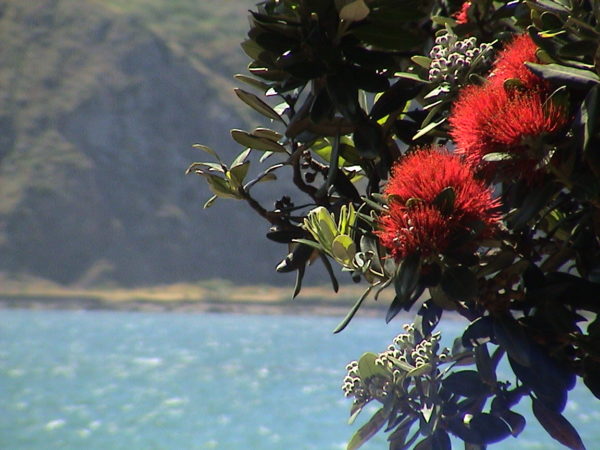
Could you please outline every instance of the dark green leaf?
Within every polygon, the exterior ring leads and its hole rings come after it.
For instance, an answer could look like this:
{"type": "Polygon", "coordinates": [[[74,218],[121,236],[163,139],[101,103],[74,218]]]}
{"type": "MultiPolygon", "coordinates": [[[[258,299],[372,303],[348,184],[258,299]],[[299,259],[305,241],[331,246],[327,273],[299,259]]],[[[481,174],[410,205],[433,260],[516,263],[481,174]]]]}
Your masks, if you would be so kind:
{"type": "Polygon", "coordinates": [[[370,292],[372,288],[370,285],[369,287],[356,302],[351,309],[347,314],[340,324],[334,329],[333,334],[338,333],[342,331],[350,322],[360,307],[362,303],[366,298],[370,292]]]}
{"type": "Polygon", "coordinates": [[[418,312],[414,322],[414,326],[424,338],[430,336],[442,317],[443,309],[436,304],[430,299],[423,303],[418,312]]]}
{"type": "Polygon", "coordinates": [[[394,111],[403,110],[407,102],[415,96],[421,87],[412,80],[401,78],[382,94],[375,103],[371,109],[369,116],[375,120],[379,120],[394,111]]]}
{"type": "Polygon", "coordinates": [[[304,55],[285,54],[287,55],[278,58],[277,62],[280,67],[294,77],[303,81],[304,83],[312,79],[317,78],[323,74],[325,70],[324,66],[314,61],[306,61],[304,55]]]}
{"type": "Polygon", "coordinates": [[[407,298],[409,299],[404,299],[396,295],[390,305],[386,314],[386,323],[389,323],[397,314],[403,310],[408,311],[410,308],[418,299],[422,294],[424,290],[424,286],[418,286],[418,288],[407,298]]]}
{"type": "Polygon", "coordinates": [[[292,296],[292,299],[296,298],[299,294],[301,292],[302,284],[306,268],[305,266],[299,266],[297,270],[296,278],[295,282],[294,289],[292,296]]]}
{"type": "Polygon", "coordinates": [[[365,48],[357,43],[353,42],[352,45],[343,45],[342,50],[347,60],[351,61],[356,65],[369,69],[373,71],[387,69],[396,67],[397,65],[393,54],[383,51],[377,51],[365,48]]]}
{"type": "Polygon", "coordinates": [[[314,248],[308,245],[300,243],[302,244],[297,244],[295,248],[284,259],[276,268],[276,271],[280,273],[285,273],[290,272],[299,268],[305,266],[308,260],[314,251],[314,248]]]}
{"type": "Polygon", "coordinates": [[[465,397],[476,397],[488,394],[490,392],[490,388],[485,384],[483,382],[478,372],[473,370],[466,370],[462,371],[453,372],[442,381],[442,386],[447,390],[455,394],[461,395],[465,397]]]}
{"type": "Polygon", "coordinates": [[[511,435],[516,437],[522,432],[526,425],[526,420],[524,416],[515,412],[507,410],[498,415],[508,424],[511,429],[511,435]]]}
{"type": "Polygon", "coordinates": [[[373,159],[380,155],[382,151],[384,143],[381,134],[381,127],[376,122],[369,120],[363,120],[358,125],[353,137],[355,147],[359,154],[364,158],[373,159]]]}
{"type": "Polygon", "coordinates": [[[466,348],[470,348],[484,344],[494,339],[493,322],[491,316],[485,316],[477,319],[469,324],[463,333],[462,338],[462,343],[466,348]]]}
{"type": "Polygon", "coordinates": [[[292,227],[283,229],[277,226],[273,226],[266,235],[267,238],[275,242],[282,243],[289,243],[296,239],[302,238],[306,236],[306,232],[298,227],[292,227]]]}
{"type": "Polygon", "coordinates": [[[278,33],[272,32],[262,32],[253,37],[257,44],[264,49],[277,54],[281,54],[298,46],[299,42],[297,40],[289,38],[278,33]]]}
{"type": "Polygon", "coordinates": [[[421,271],[420,278],[419,282],[426,287],[434,287],[438,286],[441,280],[442,272],[440,265],[434,262],[423,266],[421,271]]]}
{"type": "Polygon", "coordinates": [[[558,13],[567,13],[571,12],[559,1],[553,0],[535,0],[535,5],[531,5],[534,6],[541,11],[545,10],[552,11],[558,13]]]}
{"type": "Polygon", "coordinates": [[[347,119],[353,121],[359,119],[364,113],[361,109],[358,100],[358,88],[351,80],[339,75],[332,75],[327,78],[327,91],[331,100],[341,114],[347,119]]]}
{"type": "Polygon", "coordinates": [[[591,156],[588,151],[590,147],[589,145],[592,137],[596,130],[598,113],[598,99],[600,90],[600,86],[594,86],[587,94],[575,119],[574,125],[582,142],[582,148],[587,158],[591,156]]]}
{"type": "Polygon", "coordinates": [[[573,450],[585,450],[585,446],[576,430],[566,418],[560,414],[546,407],[542,402],[535,398],[532,398],[532,409],[535,416],[539,422],[548,433],[552,437],[560,443],[573,450]]]}
{"type": "Polygon", "coordinates": [[[544,28],[544,30],[557,30],[562,28],[564,24],[562,20],[556,15],[547,11],[542,13],[540,17],[544,28]]]}
{"type": "Polygon", "coordinates": [[[418,284],[421,264],[421,259],[420,255],[415,253],[410,255],[403,260],[394,279],[394,284],[396,296],[392,305],[396,304],[397,308],[390,308],[387,319],[388,323],[399,311],[404,303],[409,301],[418,284]]]}
{"type": "Polygon", "coordinates": [[[511,358],[523,366],[530,367],[532,360],[532,350],[530,340],[523,328],[516,320],[509,316],[502,316],[493,319],[493,324],[494,334],[499,345],[505,349],[511,358]]]}
{"type": "Polygon", "coordinates": [[[482,441],[481,443],[485,445],[501,441],[510,435],[511,431],[505,422],[501,419],[490,414],[485,413],[475,414],[469,423],[469,427],[473,430],[476,430],[482,437],[482,441]]]}
{"type": "Polygon", "coordinates": [[[491,386],[495,386],[497,381],[496,372],[496,366],[494,362],[490,356],[487,345],[483,344],[475,347],[474,349],[476,366],[481,379],[486,385],[491,386]]]}
{"type": "MultiPolygon", "coordinates": [[[[333,269],[329,260],[324,254],[320,255],[321,260],[323,263],[330,278],[331,284],[332,282],[332,287],[333,291],[337,293],[339,289],[339,284],[335,275],[333,271],[333,269]]],[[[334,245],[336,241],[334,239],[334,245]]]]}
{"type": "Polygon", "coordinates": [[[460,363],[461,365],[472,364],[474,363],[474,353],[472,349],[464,347],[462,344],[462,338],[458,337],[454,339],[451,351],[452,358],[460,363]]]}
{"type": "Polygon", "coordinates": [[[417,418],[416,416],[409,416],[401,422],[397,424],[397,428],[388,436],[388,440],[390,443],[390,450],[404,450],[407,448],[407,444],[406,440],[413,424],[416,422],[417,418]]]}
{"type": "Polygon", "coordinates": [[[346,174],[340,169],[337,169],[335,177],[333,179],[333,185],[338,193],[342,196],[354,202],[360,202],[360,195],[354,184],[350,180],[346,174]]]}
{"type": "Polygon", "coordinates": [[[563,84],[575,88],[582,88],[591,87],[600,82],[600,77],[594,72],[556,64],[537,64],[529,62],[525,62],[526,66],[535,74],[545,79],[558,84],[563,84]]]}
{"type": "Polygon", "coordinates": [[[454,434],[467,443],[478,445],[486,445],[503,440],[511,434],[509,426],[501,419],[490,414],[484,413],[478,413],[465,423],[462,419],[458,417],[449,421],[449,430],[454,434]]]}
{"type": "Polygon", "coordinates": [[[389,87],[389,82],[386,76],[378,74],[374,71],[358,67],[352,67],[347,70],[347,76],[350,76],[355,82],[358,88],[367,92],[376,93],[386,91],[389,87]]]}
{"type": "Polygon", "coordinates": [[[583,40],[573,41],[566,44],[559,48],[559,56],[568,58],[571,57],[579,58],[582,55],[590,55],[594,53],[598,46],[598,43],[588,39],[589,40],[583,40]]]}
{"type": "Polygon", "coordinates": [[[438,428],[431,437],[431,450],[451,450],[452,448],[450,438],[448,434],[445,430],[438,428]]]}
{"type": "Polygon", "coordinates": [[[446,187],[436,196],[432,203],[436,206],[441,213],[445,215],[451,215],[454,211],[454,205],[456,197],[455,191],[453,187],[446,187]]]}
{"type": "Polygon", "coordinates": [[[451,298],[458,301],[463,301],[471,299],[477,295],[478,287],[478,282],[474,273],[466,267],[462,266],[448,268],[444,272],[440,283],[444,292],[451,298]]]}
{"type": "Polygon", "coordinates": [[[540,210],[549,203],[550,199],[556,194],[558,188],[556,184],[548,182],[543,185],[544,186],[534,188],[525,198],[522,204],[515,214],[510,217],[508,221],[511,228],[518,229],[522,227],[530,220],[537,215],[540,210]]]}
{"type": "Polygon", "coordinates": [[[319,123],[323,120],[332,118],[335,111],[334,107],[326,89],[321,89],[315,98],[311,107],[310,112],[310,116],[311,120],[315,123],[319,123]]]}
{"type": "Polygon", "coordinates": [[[595,360],[594,356],[588,356],[584,361],[584,367],[583,380],[586,386],[590,391],[596,398],[600,399],[600,368],[595,360]]]}
{"type": "Polygon", "coordinates": [[[371,419],[356,432],[350,441],[347,446],[347,450],[356,450],[377,433],[386,422],[389,412],[382,408],[371,417],[371,419]]]}
{"type": "Polygon", "coordinates": [[[367,23],[359,26],[352,29],[352,34],[365,43],[379,48],[391,50],[404,51],[411,50],[419,46],[422,42],[423,37],[415,30],[415,32],[409,32],[396,26],[395,30],[388,27],[385,31],[379,23],[367,23]]]}
{"type": "Polygon", "coordinates": [[[571,381],[570,376],[574,377],[573,373],[561,368],[546,355],[542,354],[539,348],[533,354],[533,363],[531,367],[526,367],[519,364],[509,355],[508,359],[512,369],[515,374],[523,384],[533,390],[539,400],[543,402],[547,408],[551,409],[557,412],[563,411],[567,401],[567,390],[571,388],[571,381]]]}

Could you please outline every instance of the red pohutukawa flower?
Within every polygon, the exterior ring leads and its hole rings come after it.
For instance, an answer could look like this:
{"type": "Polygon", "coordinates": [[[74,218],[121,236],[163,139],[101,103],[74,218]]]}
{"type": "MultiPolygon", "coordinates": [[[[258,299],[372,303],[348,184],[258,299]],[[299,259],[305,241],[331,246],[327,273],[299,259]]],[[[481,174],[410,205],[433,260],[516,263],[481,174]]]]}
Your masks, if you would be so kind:
{"type": "Polygon", "coordinates": [[[543,89],[547,88],[547,83],[542,79],[529,70],[525,64],[526,62],[541,63],[536,54],[538,47],[527,33],[516,37],[505,46],[504,50],[500,52],[494,63],[490,81],[493,84],[502,84],[508,79],[519,79],[525,89],[543,89]]]}
{"type": "Polygon", "coordinates": [[[501,162],[503,171],[515,175],[525,175],[531,172],[543,156],[539,150],[537,143],[545,134],[554,133],[565,125],[567,118],[565,111],[550,100],[546,101],[546,94],[539,90],[512,92],[501,85],[491,83],[481,86],[473,85],[463,89],[455,103],[449,118],[450,134],[457,147],[457,153],[463,155],[468,162],[475,166],[486,176],[491,176],[498,168],[497,163],[488,163],[483,160],[484,156],[491,153],[505,153],[511,159],[501,162]]]}
{"type": "Polygon", "coordinates": [[[379,219],[380,228],[377,233],[383,246],[387,248],[396,261],[417,252],[425,257],[445,252],[457,232],[474,231],[476,226],[481,227],[479,236],[486,236],[490,234],[499,220],[498,208],[499,202],[493,196],[491,189],[481,181],[476,179],[472,168],[457,155],[449,152],[443,148],[428,148],[418,150],[400,160],[392,169],[391,176],[384,190],[389,199],[389,208],[379,219]]]}
{"type": "Polygon", "coordinates": [[[455,19],[457,24],[459,24],[459,25],[468,23],[469,20],[468,15],[469,8],[471,7],[471,1],[465,1],[462,5],[460,9],[453,16],[455,19]]]}

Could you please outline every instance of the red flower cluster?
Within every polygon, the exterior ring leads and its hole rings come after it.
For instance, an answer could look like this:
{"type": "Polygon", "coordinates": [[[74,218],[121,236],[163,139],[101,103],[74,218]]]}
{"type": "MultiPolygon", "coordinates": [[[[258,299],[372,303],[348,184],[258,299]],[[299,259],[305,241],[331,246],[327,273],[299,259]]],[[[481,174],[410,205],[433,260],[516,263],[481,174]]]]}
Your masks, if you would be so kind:
{"type": "Polygon", "coordinates": [[[506,80],[511,79],[518,79],[526,90],[537,89],[548,89],[547,83],[528,69],[524,62],[540,63],[536,54],[538,47],[527,33],[523,35],[519,35],[512,40],[498,56],[493,66],[493,70],[490,79],[490,83],[503,85],[506,80]]]}
{"type": "Polygon", "coordinates": [[[377,233],[383,246],[387,248],[396,260],[400,260],[418,251],[424,257],[445,252],[452,238],[457,232],[471,230],[474,223],[483,225],[482,235],[489,235],[500,218],[496,210],[500,203],[493,198],[492,191],[482,182],[475,179],[473,169],[462,161],[460,157],[442,148],[429,148],[419,150],[403,158],[393,167],[390,179],[384,190],[390,201],[388,211],[379,218],[380,228],[377,233]],[[453,190],[451,205],[440,203],[441,194],[449,188],[453,190]]]}
{"type": "Polygon", "coordinates": [[[547,83],[529,70],[524,63],[528,61],[537,62],[535,45],[528,35],[522,35],[513,40],[499,56],[494,65],[494,69],[487,83],[480,86],[472,85],[463,89],[454,105],[449,119],[450,133],[457,147],[457,153],[463,155],[467,161],[475,166],[486,176],[492,176],[498,168],[496,163],[487,163],[481,159],[489,153],[504,153],[510,155],[511,159],[502,163],[502,169],[512,175],[528,175],[536,166],[540,158],[535,142],[543,135],[555,132],[565,125],[567,117],[563,108],[548,100],[549,92],[547,83]],[[519,79],[521,87],[505,87],[504,82],[508,79],[519,79]]]}
{"type": "Polygon", "coordinates": [[[536,90],[517,94],[507,91],[502,85],[469,86],[462,91],[449,119],[451,129],[450,133],[457,146],[457,153],[464,155],[467,161],[482,170],[485,175],[491,175],[494,164],[481,161],[485,155],[491,153],[506,153],[515,158],[504,163],[503,167],[508,173],[526,174],[535,167],[539,159],[534,148],[530,147],[531,141],[545,134],[555,132],[565,124],[566,120],[564,110],[550,101],[545,106],[544,101],[545,94],[536,90]]]}
{"type": "Polygon", "coordinates": [[[462,5],[460,9],[453,16],[455,19],[457,24],[459,24],[459,25],[468,23],[469,20],[468,15],[469,8],[471,7],[471,1],[465,1],[462,5]]]}

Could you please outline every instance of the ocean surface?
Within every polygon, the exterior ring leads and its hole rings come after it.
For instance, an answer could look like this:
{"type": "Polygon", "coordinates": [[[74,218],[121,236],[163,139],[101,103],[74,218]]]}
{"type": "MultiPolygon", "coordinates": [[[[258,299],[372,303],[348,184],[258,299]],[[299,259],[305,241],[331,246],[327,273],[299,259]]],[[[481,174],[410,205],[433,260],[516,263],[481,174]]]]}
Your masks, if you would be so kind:
{"type": "MultiPolygon", "coordinates": [[[[350,436],[368,416],[360,417],[353,426],[347,424],[350,400],[344,398],[340,386],[345,373],[345,365],[366,351],[382,351],[400,330],[403,321],[397,319],[387,326],[382,319],[355,319],[345,331],[337,335],[330,333],[340,318],[211,314],[198,314],[0,310],[0,449],[103,449],[189,449],[266,450],[343,449],[350,436]]],[[[571,395],[565,414],[579,430],[589,450],[600,448],[600,402],[578,385],[571,395]]],[[[510,438],[490,449],[558,449],[562,447],[546,435],[529,413],[529,401],[525,400],[517,411],[527,414],[529,424],[518,440],[510,438]]],[[[465,325],[457,321],[445,321],[439,328],[449,340],[465,325]]],[[[385,436],[381,434],[365,445],[364,449],[386,449],[385,436]]]]}

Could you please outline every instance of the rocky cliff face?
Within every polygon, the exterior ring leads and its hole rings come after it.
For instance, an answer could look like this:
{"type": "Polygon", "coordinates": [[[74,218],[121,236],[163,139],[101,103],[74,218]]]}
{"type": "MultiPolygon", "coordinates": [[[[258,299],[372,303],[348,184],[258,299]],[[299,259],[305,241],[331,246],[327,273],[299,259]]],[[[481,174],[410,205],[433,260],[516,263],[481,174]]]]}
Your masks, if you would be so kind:
{"type": "Polygon", "coordinates": [[[104,10],[101,2],[74,0],[45,0],[22,2],[0,1],[0,183],[0,272],[33,274],[62,282],[84,282],[115,281],[128,284],[154,283],[224,277],[244,282],[282,281],[272,268],[286,250],[274,244],[266,247],[261,231],[266,228],[244,204],[225,201],[204,212],[201,206],[209,194],[202,180],[183,174],[190,161],[205,158],[190,148],[196,141],[233,152],[238,150],[228,140],[228,129],[243,126],[243,120],[226,100],[215,93],[218,75],[196,65],[133,19],[104,10]]]}

